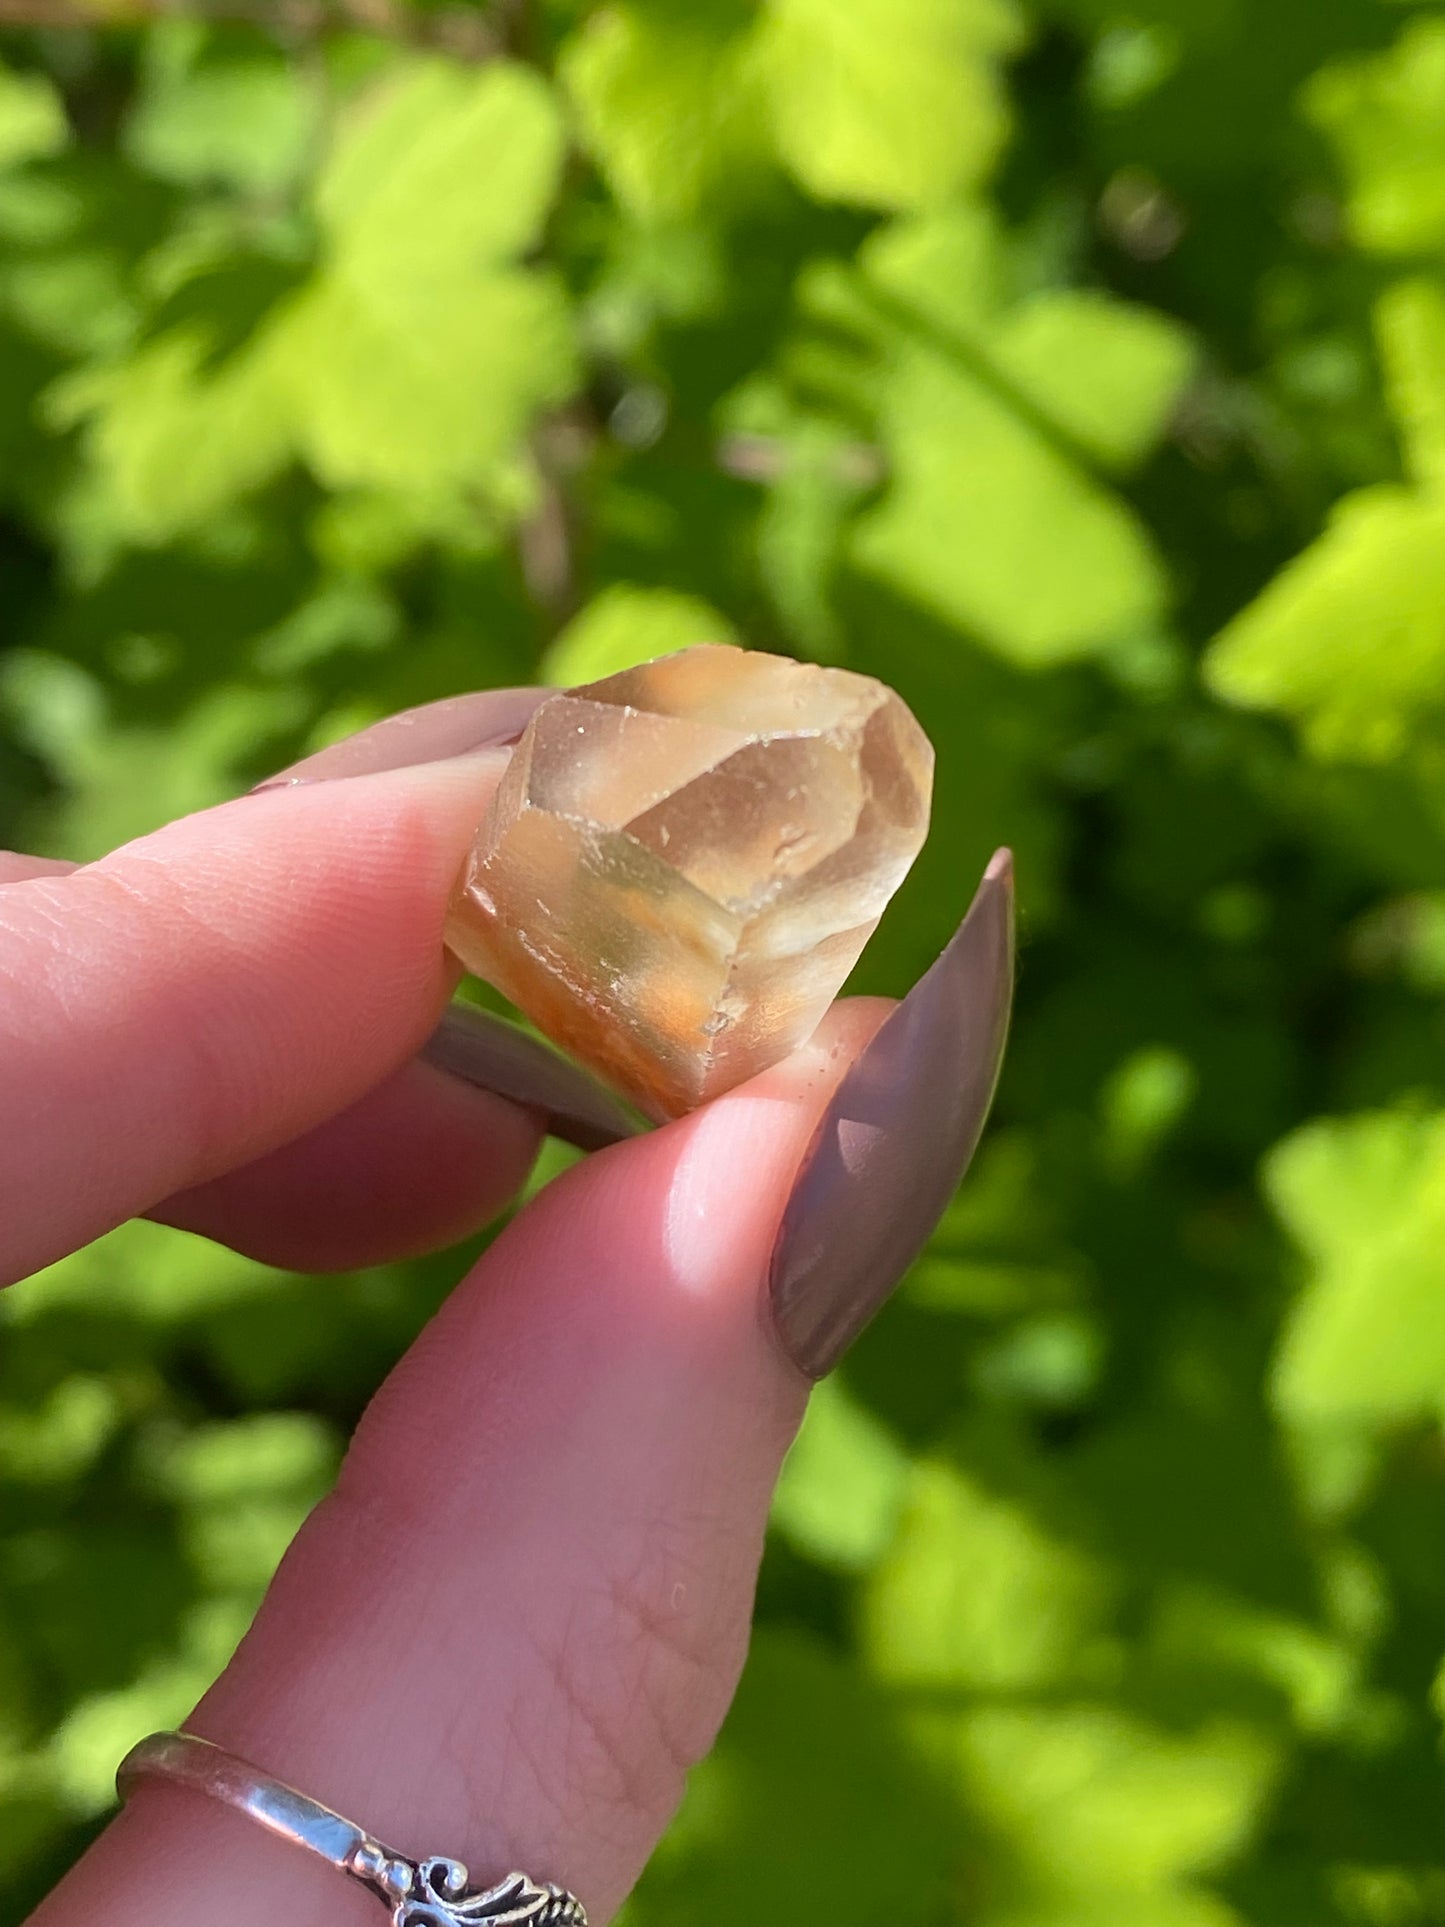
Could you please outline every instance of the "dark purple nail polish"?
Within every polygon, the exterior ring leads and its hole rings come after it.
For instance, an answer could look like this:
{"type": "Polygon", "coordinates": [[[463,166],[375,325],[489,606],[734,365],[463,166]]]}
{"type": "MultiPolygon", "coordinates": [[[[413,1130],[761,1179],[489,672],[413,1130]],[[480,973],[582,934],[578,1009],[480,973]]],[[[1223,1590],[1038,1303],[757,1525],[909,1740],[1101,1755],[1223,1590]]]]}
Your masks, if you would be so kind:
{"type": "Polygon", "coordinates": [[[475,692],[402,711],[321,750],[256,786],[254,792],[387,771],[446,759],[490,747],[503,747],[517,740],[536,708],[555,691],[533,688],[516,688],[475,692]]]}
{"type": "Polygon", "coordinates": [[[884,1023],[836,1091],[799,1169],[775,1244],[770,1273],[771,1312],[784,1348],[807,1377],[827,1374],[897,1285],[929,1238],[971,1160],[992,1101],[1008,1029],[1014,970],[1013,860],[1006,849],[992,859],[964,922],[940,958],[884,1023]]]}
{"type": "Polygon", "coordinates": [[[588,1152],[637,1134],[643,1127],[621,1104],[591,1078],[519,1028],[473,1005],[453,1004],[420,1054],[424,1061],[475,1086],[507,1098],[544,1116],[549,1133],[588,1152]]]}

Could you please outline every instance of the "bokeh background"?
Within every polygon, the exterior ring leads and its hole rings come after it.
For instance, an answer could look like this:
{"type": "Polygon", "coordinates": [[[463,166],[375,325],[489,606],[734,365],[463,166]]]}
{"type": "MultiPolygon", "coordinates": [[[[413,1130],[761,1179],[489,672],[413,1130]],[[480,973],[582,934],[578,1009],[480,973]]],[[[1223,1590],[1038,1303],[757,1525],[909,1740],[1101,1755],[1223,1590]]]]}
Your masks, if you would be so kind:
{"type": "MultiPolygon", "coordinates": [[[[872,670],[905,692],[940,748],[935,835],[858,975],[861,987],[899,994],[937,953],[996,842],[1019,851],[1023,938],[1016,1034],[991,1136],[930,1253],[813,1409],[778,1502],[753,1658],[735,1714],[627,1916],[629,1926],[1406,1927],[1445,1920],[1445,812],[1445,10],[1370,0],[445,0],[0,0],[0,840],[84,859],[401,705],[492,682],[576,679],[707,636],[872,670]]],[[[325,1281],[285,1275],[142,1224],[9,1293],[0,1312],[0,1918],[15,1921],[106,1815],[114,1762],[133,1737],[181,1716],[229,1651],[375,1383],[457,1276],[466,1255],[325,1281]]]]}

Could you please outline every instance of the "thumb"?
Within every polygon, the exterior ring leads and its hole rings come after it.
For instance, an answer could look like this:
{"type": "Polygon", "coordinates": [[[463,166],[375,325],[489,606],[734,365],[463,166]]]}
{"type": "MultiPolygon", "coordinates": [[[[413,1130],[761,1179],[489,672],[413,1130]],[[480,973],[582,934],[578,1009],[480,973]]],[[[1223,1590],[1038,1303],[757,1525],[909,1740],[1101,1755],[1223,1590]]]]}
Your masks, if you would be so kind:
{"type": "MultiPolygon", "coordinates": [[[[494,1243],[380,1391],[356,1437],[336,1490],[303,1527],[247,1640],[188,1725],[347,1815],[405,1854],[455,1854],[487,1885],[513,1866],[572,1888],[600,1927],[630,1887],[679,1800],[686,1770],[710,1745],[742,1666],[770,1493],[808,1389],[766,1328],[766,1263],[790,1180],[832,1089],[886,1012],[883,1005],[837,1006],[809,1047],[696,1114],[602,1153],[546,1188],[494,1243]]],[[[325,1868],[184,1791],[152,1785],[128,1808],[42,1910],[33,1927],[189,1927],[202,1881],[209,1927],[298,1919],[323,1927],[365,1927],[376,1904],[325,1868]]]]}

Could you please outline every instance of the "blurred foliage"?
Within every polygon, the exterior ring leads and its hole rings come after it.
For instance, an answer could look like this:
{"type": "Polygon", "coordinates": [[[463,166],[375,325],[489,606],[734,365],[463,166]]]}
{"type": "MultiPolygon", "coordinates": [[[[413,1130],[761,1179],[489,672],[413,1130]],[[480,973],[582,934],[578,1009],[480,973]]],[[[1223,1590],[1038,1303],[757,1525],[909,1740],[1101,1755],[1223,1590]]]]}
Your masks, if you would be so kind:
{"type": "MultiPolygon", "coordinates": [[[[708,634],[855,665],[899,686],[940,747],[938,825],[858,977],[898,993],[931,961],[996,842],[1019,850],[1025,940],[1015,1046],[980,1164],[896,1303],[817,1399],[780,1491],[754,1656],[735,1713],[627,1918],[855,1927],[1424,1927],[1445,1919],[1445,730],[1445,11],[1371,0],[623,0],[271,12],[222,23],[26,0],[0,66],[0,800],[6,840],[84,858],[401,705],[492,682],[577,679],[708,634]]],[[[8,1295],[0,1384],[0,1914],[17,1920],[104,1814],[113,1761],[138,1732],[178,1717],[227,1653],[370,1389],[447,1289],[459,1256],[316,1284],[136,1225],[8,1295]]]]}

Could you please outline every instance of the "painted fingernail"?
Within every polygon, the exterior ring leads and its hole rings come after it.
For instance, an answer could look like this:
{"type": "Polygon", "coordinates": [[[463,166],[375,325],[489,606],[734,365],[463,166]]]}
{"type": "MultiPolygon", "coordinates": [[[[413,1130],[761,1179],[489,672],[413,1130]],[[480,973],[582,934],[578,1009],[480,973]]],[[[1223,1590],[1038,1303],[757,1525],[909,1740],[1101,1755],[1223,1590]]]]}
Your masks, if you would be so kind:
{"type": "Polygon", "coordinates": [[[514,1025],[474,1006],[454,1003],[420,1053],[425,1062],[467,1082],[543,1114],[550,1134],[590,1152],[638,1133],[644,1128],[622,1105],[591,1078],[514,1025]]]}
{"type": "Polygon", "coordinates": [[[442,760],[485,748],[506,746],[520,736],[535,709],[555,691],[532,688],[513,688],[476,692],[442,700],[397,713],[294,764],[254,788],[258,791],[370,774],[442,760]]]}
{"type": "Polygon", "coordinates": [[[1012,856],[1004,849],[992,859],[966,918],[938,961],[890,1015],[840,1084],[800,1166],[775,1244],[769,1281],[773,1319],[785,1350],[808,1377],[827,1374],[895,1288],[930,1236],[972,1158],[992,1101],[1007,1036],[1015,966],[1012,856]]]}

